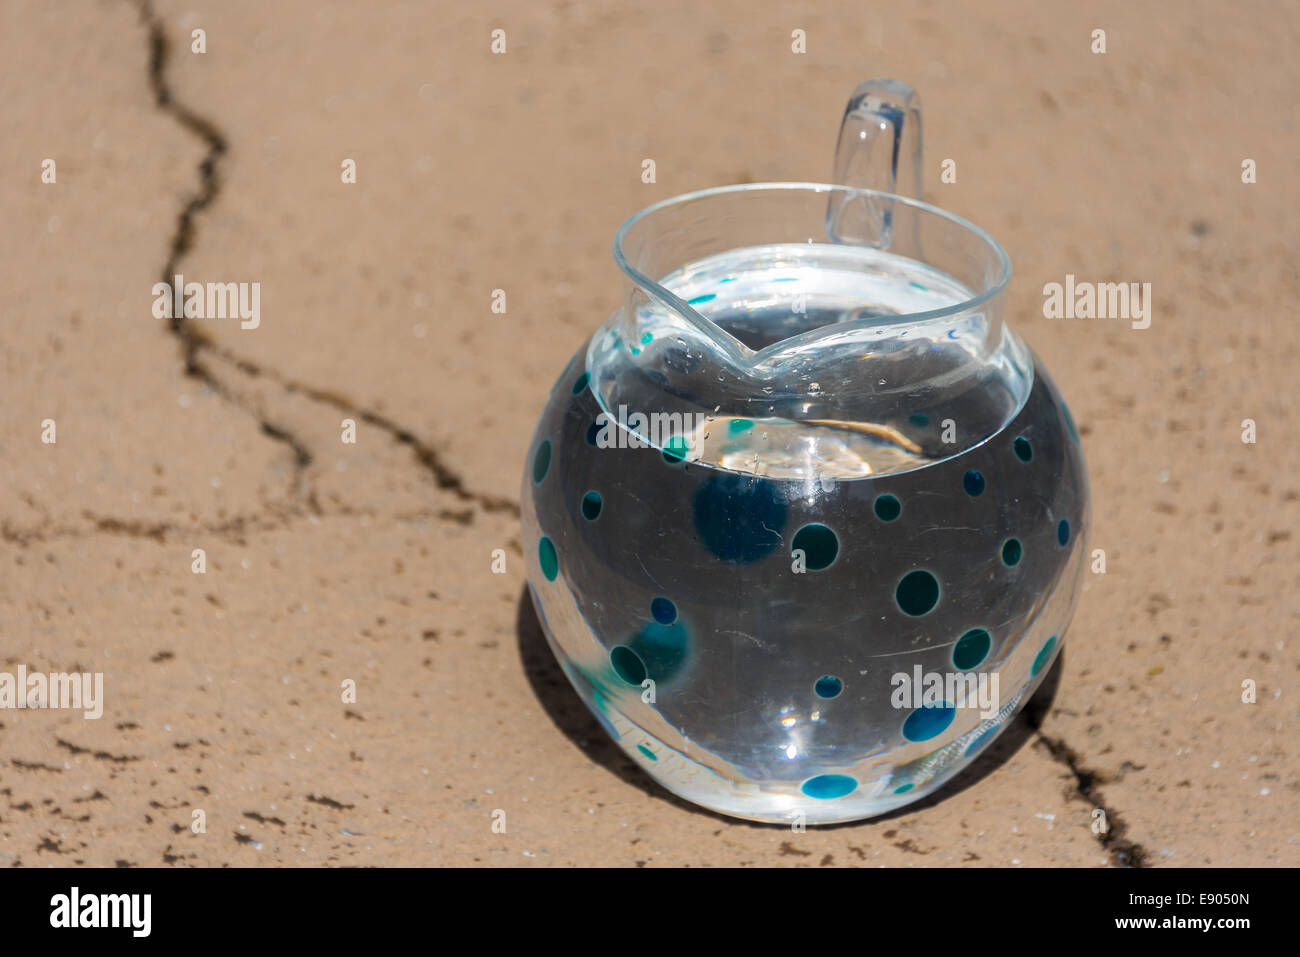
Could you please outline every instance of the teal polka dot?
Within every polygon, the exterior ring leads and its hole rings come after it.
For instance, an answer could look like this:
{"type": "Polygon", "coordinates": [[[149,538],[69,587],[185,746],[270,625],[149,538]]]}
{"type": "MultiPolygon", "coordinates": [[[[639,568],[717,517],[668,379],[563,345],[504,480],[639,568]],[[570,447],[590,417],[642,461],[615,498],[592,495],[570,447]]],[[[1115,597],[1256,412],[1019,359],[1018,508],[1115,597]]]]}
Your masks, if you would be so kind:
{"type": "Polygon", "coordinates": [[[714,300],[717,294],[710,293],[697,296],[688,300],[688,303],[692,305],[700,304],[714,300]]]}
{"type": "Polygon", "coordinates": [[[1029,441],[1023,436],[1018,436],[1014,441],[1013,446],[1015,454],[1021,461],[1027,463],[1031,461],[1033,457],[1033,450],[1029,441]]]}
{"type": "Polygon", "coordinates": [[[661,454],[665,462],[676,464],[684,460],[688,451],[688,446],[685,437],[679,435],[671,437],[664,447],[661,454]]]}
{"type": "Polygon", "coordinates": [[[653,340],[653,336],[650,332],[645,332],[642,336],[640,341],[643,345],[651,343],[653,340]]]}
{"type": "Polygon", "coordinates": [[[658,759],[652,750],[641,744],[637,744],[638,751],[648,759],[652,761],[657,761],[658,759]]]}
{"type": "Polygon", "coordinates": [[[822,698],[829,699],[837,697],[843,691],[843,683],[838,677],[827,675],[818,679],[814,687],[815,693],[822,698]]]}
{"type": "Polygon", "coordinates": [[[896,788],[893,793],[897,795],[906,793],[914,788],[914,784],[910,783],[906,783],[896,788]]]}
{"type": "Polygon", "coordinates": [[[586,441],[589,446],[596,447],[599,436],[602,429],[602,424],[598,421],[593,421],[589,426],[586,433],[586,441]]]}
{"type": "Polygon", "coordinates": [[[909,573],[900,580],[896,588],[896,601],[901,610],[909,616],[917,617],[927,614],[936,606],[940,595],[939,583],[933,574],[924,570],[917,570],[909,573]]]}
{"type": "Polygon", "coordinates": [[[853,792],[858,786],[856,780],[850,776],[837,774],[830,774],[816,776],[804,782],[801,789],[804,794],[815,799],[827,800],[843,797],[853,792]]]}
{"type": "Polygon", "coordinates": [[[952,658],[954,666],[959,670],[970,670],[979,666],[986,658],[991,648],[992,637],[986,629],[976,628],[965,633],[957,642],[954,647],[952,658]]]}
{"type": "Polygon", "coordinates": [[[1009,567],[1013,567],[1018,564],[1021,559],[1023,551],[1021,543],[1018,539],[1011,538],[1004,543],[1001,550],[1001,556],[1003,563],[1009,567]]]}
{"type": "Polygon", "coordinates": [[[729,421],[728,427],[729,433],[734,435],[742,433],[753,428],[754,424],[752,420],[741,418],[734,418],[729,421]]]}
{"type": "Polygon", "coordinates": [[[590,521],[597,519],[601,513],[603,505],[602,499],[599,493],[593,490],[586,493],[581,502],[581,511],[584,518],[590,521]]]}
{"type": "Polygon", "coordinates": [[[792,550],[804,550],[805,568],[816,571],[828,568],[835,560],[838,553],[838,538],[832,530],[823,524],[811,523],[800,528],[794,535],[791,545],[792,550]]]}
{"type": "Polygon", "coordinates": [[[1056,647],[1058,639],[1056,635],[1052,635],[1043,646],[1035,658],[1031,668],[1031,678],[1036,677],[1048,663],[1051,659],[1056,647]]]}
{"type": "Polygon", "coordinates": [[[535,484],[540,484],[548,473],[552,455],[552,442],[548,439],[543,439],[535,453],[533,465],[533,480],[535,484]]]}
{"type": "Polygon", "coordinates": [[[930,740],[945,731],[953,721],[955,714],[955,708],[946,704],[941,706],[927,706],[914,710],[904,723],[902,731],[905,738],[910,741],[915,742],[930,740]]]}
{"type": "Polygon", "coordinates": [[[929,416],[924,413],[913,413],[909,418],[909,422],[913,425],[919,427],[925,427],[929,425],[929,416]]]}
{"type": "Polygon", "coordinates": [[[663,625],[670,625],[677,619],[677,610],[675,604],[668,598],[660,596],[654,598],[651,603],[651,613],[654,620],[663,625]]]}
{"type": "Polygon", "coordinates": [[[901,513],[901,504],[898,498],[891,494],[882,494],[876,498],[873,505],[876,516],[884,522],[891,522],[898,518],[901,513]]]}
{"type": "Polygon", "coordinates": [[[539,562],[543,573],[548,581],[554,581],[558,573],[558,556],[553,542],[547,536],[542,536],[539,542],[538,549],[539,562]]]}
{"type": "Polygon", "coordinates": [[[573,395],[579,395],[586,387],[589,380],[589,375],[585,370],[575,382],[571,390],[573,395]]]}
{"type": "Polygon", "coordinates": [[[1070,537],[1070,526],[1068,520],[1061,519],[1057,527],[1057,533],[1058,543],[1063,547],[1068,544],[1070,537]]]}
{"type": "Polygon", "coordinates": [[[982,494],[985,488],[985,481],[981,473],[976,470],[968,470],[963,477],[963,487],[967,494],[973,497],[977,497],[982,494]]]}
{"type": "Polygon", "coordinates": [[[641,658],[632,649],[622,645],[612,647],[609,654],[611,666],[618,677],[625,682],[630,685],[639,687],[646,678],[647,674],[645,665],[641,658]]]}

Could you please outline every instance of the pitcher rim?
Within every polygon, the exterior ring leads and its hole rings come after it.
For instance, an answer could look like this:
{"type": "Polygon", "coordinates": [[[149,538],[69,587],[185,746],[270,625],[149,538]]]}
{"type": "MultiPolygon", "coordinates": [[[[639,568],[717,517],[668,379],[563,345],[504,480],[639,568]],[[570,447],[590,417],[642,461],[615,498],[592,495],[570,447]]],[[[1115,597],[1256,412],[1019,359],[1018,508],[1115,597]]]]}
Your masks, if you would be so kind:
{"type": "Polygon", "coordinates": [[[786,182],[773,181],[711,187],[672,196],[643,208],[624,221],[615,234],[612,250],[616,264],[627,277],[679,312],[708,325],[713,325],[689,305],[655,280],[642,273],[628,261],[623,251],[624,241],[630,229],[647,216],[671,206],[713,196],[752,191],[777,190],[805,190],[824,193],[835,191],[877,197],[887,201],[897,202],[940,217],[968,231],[994,252],[999,268],[998,278],[981,293],[939,309],[872,318],[874,324],[922,323],[971,312],[1000,295],[1006,288],[1012,276],[1012,263],[1004,248],[992,235],[969,220],[922,200],[870,188],[822,183],[790,181],[786,182]]]}

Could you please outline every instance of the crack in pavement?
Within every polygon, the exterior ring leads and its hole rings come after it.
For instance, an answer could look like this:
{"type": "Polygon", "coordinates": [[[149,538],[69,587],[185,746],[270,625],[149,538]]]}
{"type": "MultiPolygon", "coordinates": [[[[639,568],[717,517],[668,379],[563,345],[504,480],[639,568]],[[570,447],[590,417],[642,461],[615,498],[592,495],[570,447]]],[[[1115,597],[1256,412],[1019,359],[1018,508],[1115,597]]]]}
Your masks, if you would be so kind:
{"type": "Polygon", "coordinates": [[[1024,714],[1035,743],[1045,748],[1052,759],[1066,767],[1074,778],[1074,787],[1072,796],[1084,801],[1093,809],[1100,809],[1104,815],[1106,830],[1096,835],[1099,843],[1107,853],[1112,866],[1128,868],[1145,868],[1150,866],[1150,854],[1142,845],[1126,838],[1127,825],[1118,812],[1104,802],[1097,788],[1102,779],[1102,773],[1085,767],[1075,750],[1068,746],[1062,737],[1051,737],[1043,733],[1041,725],[1047,716],[1047,711],[1032,713],[1026,708],[1024,714]]]}
{"type": "MultiPolygon", "coordinates": [[[[275,370],[235,355],[188,322],[183,314],[172,318],[169,329],[180,340],[186,375],[198,379],[224,399],[256,418],[264,435],[289,446],[294,454],[293,496],[300,497],[313,456],[307,444],[286,427],[274,423],[254,405],[240,398],[202,359],[201,354],[206,351],[249,377],[267,377],[289,392],[346,412],[389,434],[396,442],[410,447],[418,463],[433,475],[438,487],[489,512],[510,512],[517,515],[520,507],[513,500],[471,490],[460,475],[446,463],[433,445],[418,438],[412,430],[339,394],[292,380],[275,370]]],[[[156,15],[151,0],[138,0],[139,15],[149,34],[148,79],[157,107],[206,144],[208,150],[199,165],[200,187],[182,208],[161,277],[169,286],[180,259],[193,248],[196,216],[213,203],[222,188],[217,164],[227,150],[227,140],[213,122],[178,102],[164,79],[170,50],[161,19],[156,15]]],[[[314,492],[306,497],[309,508],[319,514],[314,492]]]]}

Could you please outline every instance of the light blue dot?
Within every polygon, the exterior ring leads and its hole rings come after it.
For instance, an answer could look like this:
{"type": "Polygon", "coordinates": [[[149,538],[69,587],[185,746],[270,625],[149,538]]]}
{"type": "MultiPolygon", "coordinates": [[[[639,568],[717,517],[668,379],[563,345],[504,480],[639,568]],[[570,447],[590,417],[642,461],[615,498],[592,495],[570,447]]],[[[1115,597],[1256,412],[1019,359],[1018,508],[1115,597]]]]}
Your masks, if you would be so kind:
{"type": "Polygon", "coordinates": [[[816,776],[804,782],[801,789],[804,794],[815,799],[835,799],[848,795],[857,789],[857,783],[855,779],[847,775],[829,774],[816,776]]]}
{"type": "Polygon", "coordinates": [[[902,731],[905,738],[910,741],[919,742],[932,739],[947,729],[954,719],[956,709],[952,706],[946,704],[941,706],[937,705],[924,706],[913,711],[904,723],[902,731]]]}

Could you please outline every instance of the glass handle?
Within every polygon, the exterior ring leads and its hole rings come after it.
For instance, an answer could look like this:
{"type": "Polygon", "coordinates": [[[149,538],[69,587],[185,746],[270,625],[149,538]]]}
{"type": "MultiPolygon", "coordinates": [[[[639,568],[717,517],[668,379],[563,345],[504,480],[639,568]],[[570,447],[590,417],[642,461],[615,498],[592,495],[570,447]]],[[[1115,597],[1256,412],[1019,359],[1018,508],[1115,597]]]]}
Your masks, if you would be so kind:
{"type": "MultiPolygon", "coordinates": [[[[921,199],[921,109],[919,96],[911,86],[899,80],[879,78],[864,81],[854,92],[847,105],[840,128],[833,169],[833,184],[921,199]]],[[[875,196],[832,194],[828,210],[827,230],[830,240],[888,248],[892,238],[892,202],[875,196]]]]}

